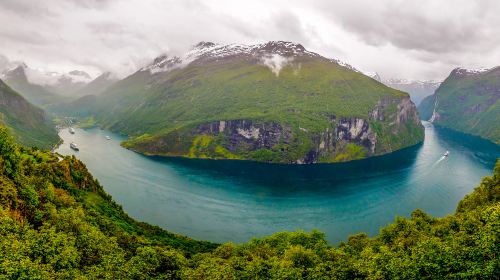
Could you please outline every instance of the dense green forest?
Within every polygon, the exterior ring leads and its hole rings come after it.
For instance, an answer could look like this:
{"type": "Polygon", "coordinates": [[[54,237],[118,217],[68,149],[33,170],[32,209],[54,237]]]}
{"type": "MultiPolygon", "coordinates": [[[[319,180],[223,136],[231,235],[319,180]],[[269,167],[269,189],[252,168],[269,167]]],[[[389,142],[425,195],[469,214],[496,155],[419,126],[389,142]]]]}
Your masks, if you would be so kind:
{"type": "Polygon", "coordinates": [[[395,222],[380,230],[380,234],[372,238],[362,233],[351,236],[348,240],[334,247],[328,244],[322,232],[283,232],[267,237],[252,240],[244,244],[216,244],[193,240],[132,219],[112,199],[86,169],[85,165],[74,157],[64,156],[17,145],[4,127],[0,130],[0,278],[11,279],[269,279],[351,279],[359,278],[380,279],[419,279],[423,278],[444,279],[452,278],[499,279],[500,272],[500,160],[496,166],[492,176],[484,178],[478,187],[460,202],[455,214],[442,218],[434,218],[417,209],[407,218],[397,217],[395,222]]]}

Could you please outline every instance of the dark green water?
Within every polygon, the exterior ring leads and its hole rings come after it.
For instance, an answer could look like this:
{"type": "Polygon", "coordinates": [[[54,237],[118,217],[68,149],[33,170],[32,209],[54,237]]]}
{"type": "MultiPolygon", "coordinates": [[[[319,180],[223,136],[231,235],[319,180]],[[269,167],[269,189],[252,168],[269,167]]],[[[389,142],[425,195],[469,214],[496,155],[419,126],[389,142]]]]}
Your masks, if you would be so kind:
{"type": "Polygon", "coordinates": [[[377,234],[379,228],[391,222],[397,215],[407,216],[417,207],[435,216],[444,216],[453,212],[458,202],[477,185],[482,177],[490,174],[496,160],[500,155],[500,147],[478,138],[434,127],[425,122],[426,136],[424,144],[385,156],[348,163],[299,166],[262,164],[249,162],[153,158],[140,155],[120,147],[119,142],[124,139],[118,135],[98,129],[79,130],[72,136],[66,129],[59,134],[66,141],[57,151],[63,154],[76,154],[113,197],[133,218],[161,226],[173,232],[187,235],[194,238],[222,242],[230,241],[239,242],[248,241],[251,237],[268,235],[278,231],[303,229],[307,230],[318,229],[326,233],[328,240],[334,244],[346,239],[348,235],[360,232],[367,232],[371,235],[377,234]],[[72,140],[82,148],[79,152],[73,152],[68,146],[72,140]],[[441,156],[447,149],[451,152],[447,159],[441,156]],[[104,135],[110,135],[113,140],[106,140],[104,135]]]}

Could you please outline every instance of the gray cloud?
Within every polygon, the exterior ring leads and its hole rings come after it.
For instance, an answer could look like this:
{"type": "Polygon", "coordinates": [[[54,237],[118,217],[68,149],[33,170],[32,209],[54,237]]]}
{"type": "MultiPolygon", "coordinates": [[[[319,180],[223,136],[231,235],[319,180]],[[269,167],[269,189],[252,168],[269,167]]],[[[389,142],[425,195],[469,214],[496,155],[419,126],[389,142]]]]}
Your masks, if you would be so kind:
{"type": "MultiPolygon", "coordinates": [[[[461,65],[470,66],[489,66],[500,65],[500,3],[492,0],[478,1],[433,1],[429,0],[415,1],[401,1],[397,0],[373,1],[352,0],[348,2],[323,2],[321,11],[333,23],[337,23],[368,45],[379,47],[390,45],[399,51],[416,60],[423,66],[429,64],[443,63],[448,68],[461,65]],[[482,57],[475,54],[481,53],[482,57]]],[[[429,69],[425,71],[432,72],[437,69],[429,69]]],[[[409,65],[409,67],[418,67],[418,65],[409,65]]],[[[441,74],[445,72],[439,68],[441,74]]]]}
{"type": "Polygon", "coordinates": [[[328,1],[278,0],[274,1],[190,0],[186,1],[164,0],[84,0],[58,1],[0,0],[0,53],[12,60],[23,60],[29,65],[65,72],[75,69],[82,69],[95,75],[102,71],[110,70],[123,76],[142,66],[157,55],[166,52],[177,54],[184,51],[199,41],[211,41],[221,43],[254,43],[272,40],[287,40],[301,43],[307,48],[329,57],[340,58],[360,69],[377,72],[386,77],[423,78],[443,78],[456,66],[474,67],[500,65],[500,3],[492,0],[477,1],[455,0],[432,1],[428,0],[416,1],[385,0],[381,1],[328,1]]]}
{"type": "Polygon", "coordinates": [[[347,11],[339,14],[339,18],[344,26],[349,30],[355,33],[369,44],[376,45],[384,44],[389,42],[400,48],[419,50],[438,53],[461,50],[471,47],[476,46],[479,40],[484,39],[484,29],[477,27],[483,27],[481,23],[481,14],[482,10],[472,10],[468,17],[464,17],[459,20],[450,20],[449,18],[421,13],[415,14],[404,5],[392,5],[374,13],[367,13],[358,18],[350,16],[347,11]]]}
{"type": "Polygon", "coordinates": [[[19,16],[23,17],[25,16],[36,17],[55,16],[56,14],[52,11],[50,11],[49,6],[45,5],[43,1],[28,1],[8,0],[0,1],[0,7],[2,11],[14,13],[19,16]]]}

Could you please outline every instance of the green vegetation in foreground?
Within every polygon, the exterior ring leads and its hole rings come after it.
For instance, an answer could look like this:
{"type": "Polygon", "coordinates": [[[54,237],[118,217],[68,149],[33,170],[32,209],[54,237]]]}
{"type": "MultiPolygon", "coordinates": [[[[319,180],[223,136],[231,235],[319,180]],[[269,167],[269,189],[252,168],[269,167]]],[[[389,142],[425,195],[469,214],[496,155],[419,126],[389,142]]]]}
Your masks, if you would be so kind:
{"type": "Polygon", "coordinates": [[[436,111],[438,115],[434,122],[435,124],[463,132],[480,136],[500,145],[500,99],[498,95],[500,88],[500,66],[484,72],[472,74],[464,74],[462,69],[455,69],[436,91],[435,94],[425,98],[418,108],[421,115],[422,119],[428,120],[431,118],[435,102],[437,98],[436,111]]]}
{"type": "Polygon", "coordinates": [[[0,278],[11,279],[268,279],[420,279],[498,279],[500,275],[500,159],[497,164],[492,176],[484,178],[479,186],[459,203],[455,214],[442,218],[433,218],[417,209],[408,218],[397,217],[394,223],[382,228],[378,236],[370,238],[364,233],[351,236],[337,247],[329,246],[321,232],[283,232],[237,245],[230,243],[220,245],[197,241],[170,233],[157,227],[135,221],[126,215],[88,172],[83,163],[73,157],[62,157],[48,152],[24,148],[14,143],[4,128],[0,128],[0,278]]]}
{"type": "Polygon", "coordinates": [[[0,80],[0,125],[7,126],[18,142],[29,147],[34,146],[45,149],[49,149],[55,146],[60,140],[53,123],[48,120],[44,111],[31,104],[20,95],[0,80]]]}

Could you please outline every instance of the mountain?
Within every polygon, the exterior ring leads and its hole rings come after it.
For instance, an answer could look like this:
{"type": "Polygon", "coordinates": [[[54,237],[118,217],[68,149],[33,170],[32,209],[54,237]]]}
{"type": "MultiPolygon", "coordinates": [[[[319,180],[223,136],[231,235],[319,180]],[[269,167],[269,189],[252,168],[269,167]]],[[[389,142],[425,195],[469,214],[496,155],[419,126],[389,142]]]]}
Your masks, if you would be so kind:
{"type": "Polygon", "coordinates": [[[36,146],[40,148],[51,148],[60,141],[60,139],[54,127],[47,118],[42,110],[32,105],[16,92],[0,80],[0,124],[7,126],[20,144],[27,146],[36,146]]]}
{"type": "Polygon", "coordinates": [[[244,244],[216,244],[195,240],[171,233],[158,227],[137,221],[128,216],[88,171],[84,164],[72,156],[63,157],[49,152],[21,148],[12,141],[4,128],[0,128],[0,273],[4,279],[390,279],[498,279],[498,267],[500,200],[500,160],[496,165],[492,176],[485,177],[477,188],[459,203],[455,213],[442,218],[434,218],[418,209],[412,212],[409,218],[397,217],[394,222],[381,229],[379,235],[370,238],[364,233],[353,235],[338,246],[329,245],[322,232],[280,232],[270,236],[255,238],[244,244]]]}
{"type": "Polygon", "coordinates": [[[434,95],[428,97],[423,100],[419,107],[422,119],[433,121],[435,124],[456,130],[480,136],[496,143],[500,144],[500,67],[496,67],[491,69],[480,69],[476,70],[461,68],[454,69],[436,91],[434,95]]]}
{"type": "Polygon", "coordinates": [[[105,72],[77,91],[73,95],[76,99],[60,103],[54,104],[48,107],[48,110],[53,113],[60,116],[68,116],[82,118],[92,115],[93,110],[97,105],[97,96],[106,90],[118,80],[109,72],[105,72]]]}
{"type": "Polygon", "coordinates": [[[382,80],[380,76],[377,72],[364,72],[362,73],[369,77],[370,77],[375,80],[379,82],[382,82],[382,80]]]}
{"type": "Polygon", "coordinates": [[[441,82],[437,81],[427,80],[429,81],[416,80],[398,79],[394,78],[388,79],[382,79],[380,75],[376,72],[362,72],[367,76],[392,88],[405,92],[409,93],[410,97],[414,103],[418,106],[424,97],[432,95],[439,86],[441,82]]]}
{"type": "Polygon", "coordinates": [[[391,79],[382,81],[387,86],[409,93],[411,98],[414,103],[418,106],[425,97],[432,95],[439,86],[441,82],[437,81],[423,81],[417,80],[395,79],[391,79]]]}
{"type": "Polygon", "coordinates": [[[364,75],[349,65],[306,50],[302,45],[288,42],[273,41],[255,45],[220,45],[202,41],[181,57],[163,55],[155,59],[152,63],[126,78],[116,83],[100,95],[95,113],[96,120],[101,125],[131,136],[131,140],[123,144],[130,149],[149,155],[180,156],[203,158],[224,158],[289,163],[306,163],[348,161],[386,153],[417,144],[423,140],[423,128],[418,119],[416,108],[407,94],[390,88],[364,75]]]}
{"type": "Polygon", "coordinates": [[[57,77],[56,81],[43,85],[48,91],[54,92],[63,96],[73,97],[81,90],[86,87],[89,83],[93,81],[90,75],[83,71],[78,70],[74,70],[64,74],[52,73],[51,77],[57,77]]]}
{"type": "Polygon", "coordinates": [[[118,81],[118,79],[114,77],[112,73],[110,72],[104,72],[96,78],[77,91],[77,95],[79,96],[92,95],[98,95],[103,92],[107,89],[113,84],[118,81]]]}
{"type": "Polygon", "coordinates": [[[28,68],[25,64],[21,64],[15,68],[4,73],[4,81],[13,89],[18,92],[31,103],[42,107],[59,102],[63,99],[60,95],[54,93],[46,89],[44,86],[30,82],[26,74],[26,69],[28,68]]]}

